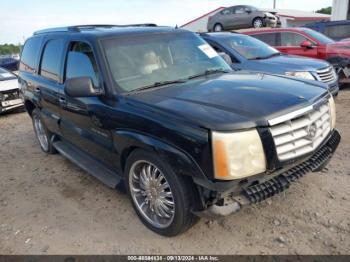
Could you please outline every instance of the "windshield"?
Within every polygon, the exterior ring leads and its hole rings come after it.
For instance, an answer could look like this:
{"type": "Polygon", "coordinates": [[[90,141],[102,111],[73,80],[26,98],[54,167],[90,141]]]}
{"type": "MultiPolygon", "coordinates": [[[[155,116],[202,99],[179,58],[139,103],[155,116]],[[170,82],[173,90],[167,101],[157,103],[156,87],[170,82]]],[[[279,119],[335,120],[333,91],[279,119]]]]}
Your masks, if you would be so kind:
{"type": "Polygon", "coordinates": [[[334,40],[333,40],[325,35],[316,31],[315,31],[311,29],[306,28],[302,28],[303,31],[315,39],[322,44],[327,44],[334,43],[334,40]]]}
{"type": "Polygon", "coordinates": [[[270,57],[276,55],[280,55],[279,51],[274,48],[255,38],[248,36],[241,35],[238,35],[227,38],[225,42],[228,46],[234,50],[247,59],[253,60],[254,59],[261,59],[270,57]]]}
{"type": "Polygon", "coordinates": [[[181,33],[161,33],[150,35],[151,34],[129,37],[121,37],[103,40],[103,46],[109,67],[113,78],[116,83],[122,90],[127,92],[162,83],[186,79],[199,74],[204,74],[210,70],[222,70],[229,71],[230,67],[206,42],[194,34],[187,32],[181,33]]]}

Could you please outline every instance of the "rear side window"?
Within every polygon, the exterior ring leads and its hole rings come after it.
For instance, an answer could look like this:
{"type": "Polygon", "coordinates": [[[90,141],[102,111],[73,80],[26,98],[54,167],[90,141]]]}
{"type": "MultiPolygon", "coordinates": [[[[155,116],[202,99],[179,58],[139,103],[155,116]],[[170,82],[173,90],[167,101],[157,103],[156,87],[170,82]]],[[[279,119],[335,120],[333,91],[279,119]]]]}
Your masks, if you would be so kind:
{"type": "Polygon", "coordinates": [[[23,48],[22,54],[21,55],[20,70],[25,71],[32,72],[32,74],[35,70],[37,61],[38,61],[39,52],[41,45],[41,40],[43,40],[39,37],[35,37],[27,40],[23,48]]]}
{"type": "Polygon", "coordinates": [[[277,35],[277,33],[268,33],[264,34],[260,34],[250,35],[264,42],[269,45],[274,46],[278,46],[277,35]]]}
{"type": "Polygon", "coordinates": [[[46,44],[43,52],[40,69],[40,75],[48,79],[53,80],[59,82],[60,78],[60,74],[62,62],[63,52],[64,52],[65,42],[63,39],[56,39],[52,40],[49,40],[46,44]]]}

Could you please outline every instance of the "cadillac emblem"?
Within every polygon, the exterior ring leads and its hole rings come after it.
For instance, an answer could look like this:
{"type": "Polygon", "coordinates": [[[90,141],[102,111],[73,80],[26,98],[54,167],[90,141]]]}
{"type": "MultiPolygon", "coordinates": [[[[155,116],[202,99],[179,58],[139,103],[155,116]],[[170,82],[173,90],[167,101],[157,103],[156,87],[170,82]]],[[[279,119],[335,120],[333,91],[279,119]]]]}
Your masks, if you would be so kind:
{"type": "Polygon", "coordinates": [[[316,136],[317,131],[317,127],[315,123],[312,123],[312,124],[308,126],[306,132],[307,130],[307,138],[311,140],[316,136]]]}

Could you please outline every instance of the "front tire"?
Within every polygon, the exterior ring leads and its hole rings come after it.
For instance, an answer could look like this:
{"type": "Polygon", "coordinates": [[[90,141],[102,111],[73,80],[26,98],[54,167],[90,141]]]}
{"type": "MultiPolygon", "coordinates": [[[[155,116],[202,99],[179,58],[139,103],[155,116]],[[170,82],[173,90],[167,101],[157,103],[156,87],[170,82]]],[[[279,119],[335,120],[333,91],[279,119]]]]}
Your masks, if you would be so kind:
{"type": "Polygon", "coordinates": [[[125,175],[129,198],[131,199],[134,209],[142,222],[151,230],[161,235],[168,236],[175,236],[185,231],[191,227],[195,221],[195,217],[191,211],[194,195],[192,185],[180,175],[176,175],[168,164],[160,160],[158,156],[154,153],[142,150],[135,150],[129,157],[126,164],[125,175]]]}
{"type": "Polygon", "coordinates": [[[254,19],[252,24],[253,26],[253,28],[262,28],[264,24],[262,18],[258,17],[254,19]]]}
{"type": "Polygon", "coordinates": [[[53,146],[52,144],[51,137],[52,139],[52,134],[46,127],[41,117],[40,111],[37,107],[36,109],[34,109],[31,116],[32,116],[32,120],[34,129],[34,131],[39,142],[41,148],[45,153],[52,154],[56,153],[56,151],[53,146]]]}

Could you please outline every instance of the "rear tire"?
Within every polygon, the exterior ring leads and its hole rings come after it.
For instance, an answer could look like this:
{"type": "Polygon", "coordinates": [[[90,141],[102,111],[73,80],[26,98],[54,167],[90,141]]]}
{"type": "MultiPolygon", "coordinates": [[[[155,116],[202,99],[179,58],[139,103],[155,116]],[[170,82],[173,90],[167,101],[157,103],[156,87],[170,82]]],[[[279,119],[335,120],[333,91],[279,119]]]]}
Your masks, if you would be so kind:
{"type": "Polygon", "coordinates": [[[57,152],[53,146],[52,145],[52,140],[51,142],[52,134],[46,127],[41,117],[40,110],[37,108],[33,110],[32,115],[32,119],[34,131],[39,142],[41,148],[44,152],[49,154],[53,154],[57,152]]]}
{"type": "Polygon", "coordinates": [[[214,25],[213,30],[215,32],[220,32],[224,30],[223,26],[219,23],[218,23],[214,25]]]}
{"type": "Polygon", "coordinates": [[[164,236],[175,236],[189,229],[195,222],[196,218],[191,211],[194,201],[194,191],[191,185],[191,181],[187,181],[185,177],[175,174],[171,167],[165,162],[160,159],[159,156],[152,152],[141,150],[136,150],[128,157],[125,170],[126,186],[129,197],[138,216],[145,226],[157,233],[164,236]]]}

